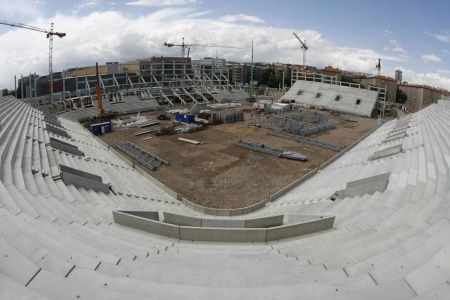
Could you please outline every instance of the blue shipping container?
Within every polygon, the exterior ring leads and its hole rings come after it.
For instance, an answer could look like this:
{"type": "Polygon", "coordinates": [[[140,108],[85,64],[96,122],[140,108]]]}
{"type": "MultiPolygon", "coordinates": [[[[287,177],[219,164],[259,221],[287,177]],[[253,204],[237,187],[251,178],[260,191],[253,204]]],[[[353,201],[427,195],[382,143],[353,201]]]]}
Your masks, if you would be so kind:
{"type": "Polygon", "coordinates": [[[180,122],[187,123],[193,123],[195,120],[195,115],[193,114],[185,114],[177,113],[176,116],[176,120],[180,122]]]}
{"type": "Polygon", "coordinates": [[[112,132],[112,127],[110,122],[102,122],[104,123],[100,123],[92,124],[90,126],[90,131],[95,135],[103,135],[101,134],[112,132]]]}

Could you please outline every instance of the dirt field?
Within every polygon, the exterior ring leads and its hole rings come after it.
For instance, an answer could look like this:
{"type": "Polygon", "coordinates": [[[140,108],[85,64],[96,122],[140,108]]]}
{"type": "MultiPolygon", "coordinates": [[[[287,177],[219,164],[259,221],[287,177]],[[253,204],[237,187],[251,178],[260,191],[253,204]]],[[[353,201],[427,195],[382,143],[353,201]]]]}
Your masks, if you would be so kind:
{"type": "MultiPolygon", "coordinates": [[[[200,205],[217,208],[235,208],[248,206],[267,198],[274,193],[338,153],[315,146],[300,144],[294,141],[268,135],[268,129],[249,126],[250,114],[246,113],[244,122],[211,126],[206,129],[193,133],[167,136],[156,136],[152,133],[136,137],[132,134],[146,129],[134,128],[123,131],[117,131],[100,137],[109,144],[130,141],[144,148],[168,161],[170,166],[162,166],[156,171],[148,171],[148,173],[186,198],[200,205]],[[232,141],[243,139],[300,152],[308,157],[308,161],[304,162],[284,159],[269,155],[250,151],[232,145],[232,141]],[[195,140],[205,143],[201,145],[192,145],[177,140],[178,136],[195,140]],[[141,140],[151,135],[151,139],[144,141],[141,140]]],[[[340,118],[331,118],[329,122],[335,124],[337,128],[323,133],[311,136],[328,142],[349,145],[374,127],[376,123],[373,119],[345,116],[357,122],[344,121],[340,118]]],[[[155,119],[156,113],[146,113],[150,118],[155,119]]],[[[172,122],[164,121],[159,126],[168,126],[172,122]]]]}

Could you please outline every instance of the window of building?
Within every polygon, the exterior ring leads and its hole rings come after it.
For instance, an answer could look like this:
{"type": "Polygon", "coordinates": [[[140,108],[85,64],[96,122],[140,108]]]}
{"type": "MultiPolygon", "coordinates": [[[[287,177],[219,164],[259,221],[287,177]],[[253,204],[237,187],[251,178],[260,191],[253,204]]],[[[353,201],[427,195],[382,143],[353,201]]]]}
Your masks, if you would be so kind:
{"type": "Polygon", "coordinates": [[[320,98],[322,94],[319,92],[318,92],[315,97],[316,98],[320,98]]]}
{"type": "Polygon", "coordinates": [[[297,93],[297,95],[301,95],[303,92],[303,90],[299,90],[297,93]]]}
{"type": "Polygon", "coordinates": [[[356,101],[356,105],[359,105],[361,103],[361,99],[357,99],[356,101]]]}
{"type": "Polygon", "coordinates": [[[341,96],[339,95],[337,95],[335,99],[335,101],[340,101],[341,100],[341,96]]]}

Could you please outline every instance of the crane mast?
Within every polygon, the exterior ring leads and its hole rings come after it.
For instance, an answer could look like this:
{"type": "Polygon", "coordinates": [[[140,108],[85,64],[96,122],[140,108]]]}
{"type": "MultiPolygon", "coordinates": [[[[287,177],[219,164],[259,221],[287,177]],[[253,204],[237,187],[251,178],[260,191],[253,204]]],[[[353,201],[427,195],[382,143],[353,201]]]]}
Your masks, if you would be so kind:
{"type": "Polygon", "coordinates": [[[305,68],[306,64],[306,51],[310,48],[306,45],[306,41],[302,41],[298,35],[294,32],[293,33],[293,34],[297,39],[300,43],[301,44],[301,48],[303,51],[303,68],[305,68]]]}
{"type": "Polygon", "coordinates": [[[14,27],[45,33],[47,38],[49,39],[49,85],[50,103],[52,103],[53,87],[53,62],[52,64],[53,56],[53,38],[55,35],[61,38],[65,37],[67,33],[54,32],[54,23],[51,23],[51,28],[48,30],[25,24],[0,20],[0,25],[4,25],[14,27]]]}
{"type": "Polygon", "coordinates": [[[50,103],[52,103],[53,99],[53,65],[52,61],[53,57],[53,39],[54,23],[51,23],[51,27],[50,31],[47,35],[47,38],[49,38],[49,89],[50,99],[50,103]]]}

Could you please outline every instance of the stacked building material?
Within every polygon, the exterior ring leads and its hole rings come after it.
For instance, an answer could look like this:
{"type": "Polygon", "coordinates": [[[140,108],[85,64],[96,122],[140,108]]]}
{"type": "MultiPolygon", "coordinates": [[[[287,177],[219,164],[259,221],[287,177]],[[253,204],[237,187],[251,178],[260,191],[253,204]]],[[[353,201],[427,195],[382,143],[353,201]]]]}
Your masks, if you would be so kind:
{"type": "Polygon", "coordinates": [[[259,152],[276,156],[283,158],[295,160],[306,161],[307,157],[297,152],[292,151],[285,149],[279,148],[275,148],[262,144],[251,142],[249,141],[239,140],[235,142],[233,142],[233,145],[243,148],[259,152]]]}
{"type": "Polygon", "coordinates": [[[269,131],[268,134],[271,135],[293,140],[297,141],[298,143],[314,145],[323,148],[339,152],[345,148],[345,145],[333,144],[323,141],[299,135],[292,134],[281,132],[269,131]]]}
{"type": "Polygon", "coordinates": [[[219,120],[220,120],[224,123],[233,123],[237,122],[244,121],[244,113],[240,111],[219,111],[212,113],[215,115],[214,119],[219,120]]]}
{"type": "Polygon", "coordinates": [[[123,152],[134,159],[139,163],[143,165],[153,171],[160,167],[163,163],[164,164],[168,165],[169,163],[161,158],[134,144],[135,143],[126,142],[128,143],[116,144],[115,143],[114,147],[123,152]]]}

